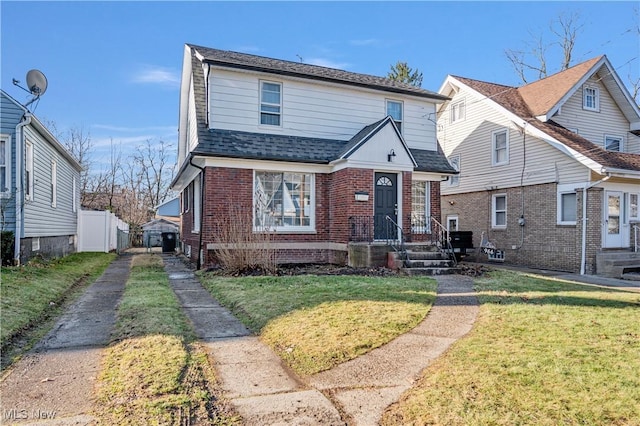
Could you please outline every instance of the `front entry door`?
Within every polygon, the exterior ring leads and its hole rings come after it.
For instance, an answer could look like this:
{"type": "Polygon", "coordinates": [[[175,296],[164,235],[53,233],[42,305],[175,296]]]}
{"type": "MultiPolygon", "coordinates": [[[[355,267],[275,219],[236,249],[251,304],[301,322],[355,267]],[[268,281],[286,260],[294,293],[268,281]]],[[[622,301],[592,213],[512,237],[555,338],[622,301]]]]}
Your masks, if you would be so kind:
{"type": "Polygon", "coordinates": [[[607,191],[605,200],[604,235],[603,247],[608,248],[616,248],[623,247],[623,203],[622,204],[623,196],[621,192],[607,191]]]}
{"type": "Polygon", "coordinates": [[[390,173],[375,173],[375,191],[374,198],[375,202],[374,211],[374,239],[378,240],[387,239],[393,239],[397,238],[397,230],[395,226],[386,219],[386,215],[390,217],[394,223],[398,223],[397,210],[397,175],[390,173]]]}

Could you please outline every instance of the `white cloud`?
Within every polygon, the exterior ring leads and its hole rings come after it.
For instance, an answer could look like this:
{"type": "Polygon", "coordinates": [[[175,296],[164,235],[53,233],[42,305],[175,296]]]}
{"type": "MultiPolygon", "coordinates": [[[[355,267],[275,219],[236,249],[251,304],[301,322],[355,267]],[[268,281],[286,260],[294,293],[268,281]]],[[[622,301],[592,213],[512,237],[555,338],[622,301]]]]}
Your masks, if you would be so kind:
{"type": "Polygon", "coordinates": [[[336,62],[329,59],[319,58],[312,58],[304,61],[304,62],[311,65],[316,65],[330,68],[341,69],[345,69],[350,68],[351,64],[344,62],[336,62]]]}
{"type": "Polygon", "coordinates": [[[173,88],[178,88],[180,83],[180,74],[176,71],[161,67],[149,66],[144,66],[143,68],[135,72],[132,78],[133,83],[152,84],[157,84],[173,88]]]}

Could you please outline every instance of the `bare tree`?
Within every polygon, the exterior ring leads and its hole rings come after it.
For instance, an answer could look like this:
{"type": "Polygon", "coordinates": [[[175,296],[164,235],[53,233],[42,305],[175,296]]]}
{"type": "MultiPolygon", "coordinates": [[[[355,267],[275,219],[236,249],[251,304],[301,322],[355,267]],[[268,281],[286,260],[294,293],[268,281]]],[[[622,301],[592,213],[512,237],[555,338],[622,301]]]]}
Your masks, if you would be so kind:
{"type": "Polygon", "coordinates": [[[555,37],[555,41],[549,43],[545,42],[543,34],[535,35],[529,31],[532,42],[525,42],[525,48],[521,50],[506,49],[505,53],[521,81],[526,84],[529,80],[528,75],[533,72],[538,80],[548,76],[550,69],[548,62],[549,52],[555,45],[561,49],[561,57],[558,71],[563,71],[572,66],[573,54],[577,37],[580,31],[583,27],[578,12],[568,14],[562,14],[551,22],[549,28],[551,34],[555,37]]]}
{"type": "Polygon", "coordinates": [[[169,186],[174,174],[174,162],[170,160],[169,151],[172,146],[162,141],[154,145],[151,140],[147,140],[145,144],[138,147],[136,154],[133,157],[141,176],[142,189],[147,207],[151,209],[165,201],[169,194],[169,186]]]}

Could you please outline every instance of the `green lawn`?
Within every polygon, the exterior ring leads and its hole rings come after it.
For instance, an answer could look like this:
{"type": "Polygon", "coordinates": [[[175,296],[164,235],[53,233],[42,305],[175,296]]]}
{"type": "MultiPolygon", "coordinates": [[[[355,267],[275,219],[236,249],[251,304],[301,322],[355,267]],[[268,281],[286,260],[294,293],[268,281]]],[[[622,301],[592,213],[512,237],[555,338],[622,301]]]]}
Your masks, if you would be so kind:
{"type": "Polygon", "coordinates": [[[640,425],[640,294],[579,285],[508,271],[497,271],[475,282],[481,304],[480,314],[471,333],[460,341],[425,371],[419,383],[385,414],[382,423],[386,425],[436,424],[451,425],[640,425]]]}
{"type": "Polygon", "coordinates": [[[80,290],[86,287],[101,275],[111,261],[115,258],[115,254],[95,253],[75,253],[63,258],[46,262],[42,261],[34,262],[18,267],[2,267],[1,291],[2,325],[0,332],[1,343],[3,351],[13,338],[30,330],[38,337],[47,331],[37,328],[48,319],[59,315],[61,303],[78,295],[80,290]]]}
{"type": "Polygon", "coordinates": [[[200,279],[204,286],[224,305],[240,318],[243,323],[276,351],[298,374],[309,375],[328,369],[338,364],[354,358],[386,343],[417,325],[427,314],[435,298],[436,283],[433,279],[421,277],[319,276],[312,275],[277,277],[223,277],[212,274],[200,273],[200,279]]]}

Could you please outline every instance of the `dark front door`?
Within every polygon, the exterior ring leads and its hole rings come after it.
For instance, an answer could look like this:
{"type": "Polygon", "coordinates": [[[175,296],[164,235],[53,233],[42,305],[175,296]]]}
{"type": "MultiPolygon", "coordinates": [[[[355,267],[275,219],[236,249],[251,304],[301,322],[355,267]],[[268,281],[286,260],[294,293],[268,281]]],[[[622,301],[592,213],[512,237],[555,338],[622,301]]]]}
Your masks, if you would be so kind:
{"type": "Polygon", "coordinates": [[[397,237],[397,230],[394,224],[385,219],[388,215],[394,223],[398,223],[397,212],[397,175],[389,173],[375,173],[375,191],[374,200],[375,204],[374,211],[374,238],[379,240],[384,239],[393,239],[397,237]]]}

